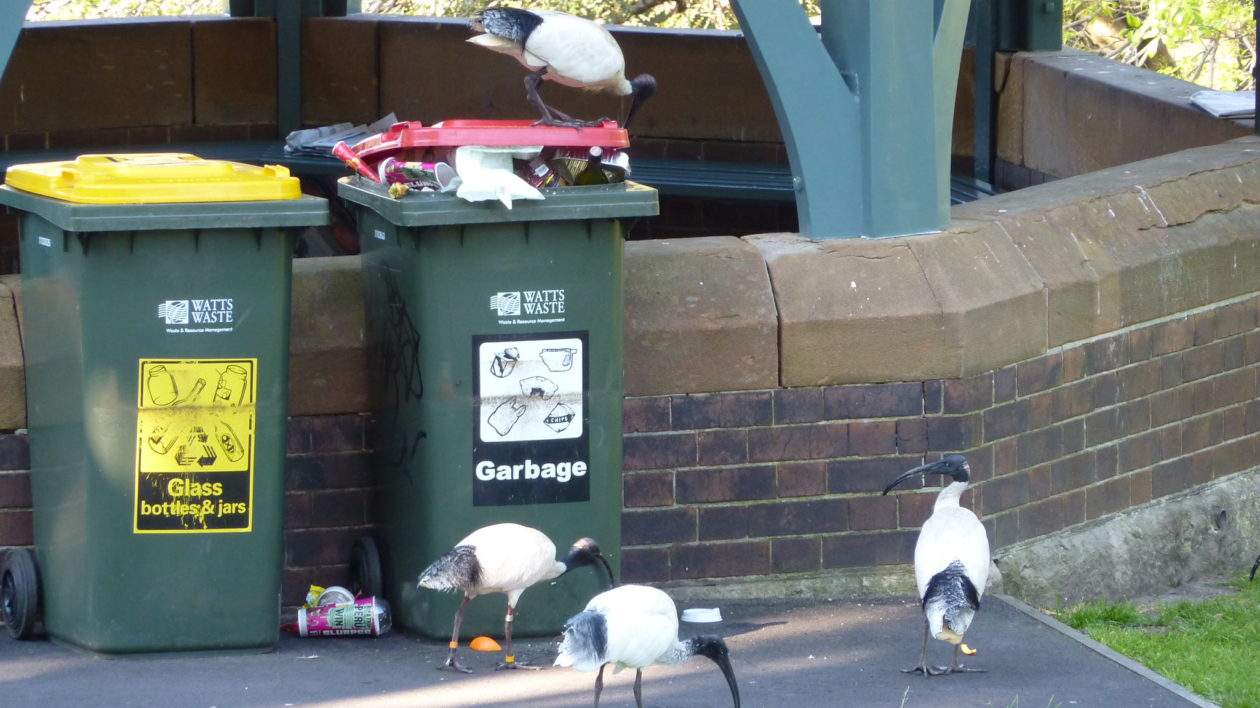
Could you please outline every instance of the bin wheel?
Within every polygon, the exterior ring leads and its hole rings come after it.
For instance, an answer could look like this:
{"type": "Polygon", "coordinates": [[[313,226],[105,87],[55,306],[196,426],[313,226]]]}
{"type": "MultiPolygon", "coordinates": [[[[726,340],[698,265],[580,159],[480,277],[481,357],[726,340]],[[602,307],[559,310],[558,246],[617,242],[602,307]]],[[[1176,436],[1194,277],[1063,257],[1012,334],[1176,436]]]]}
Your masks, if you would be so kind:
{"type": "Polygon", "coordinates": [[[7,632],[12,638],[21,640],[29,638],[33,634],[39,611],[39,581],[34,556],[30,549],[22,548],[12,548],[7,551],[0,562],[0,610],[7,632]]]}
{"type": "Polygon", "coordinates": [[[382,596],[383,590],[383,580],[379,547],[373,538],[369,536],[364,536],[357,539],[352,550],[352,557],[350,570],[352,590],[365,596],[382,596]]]}

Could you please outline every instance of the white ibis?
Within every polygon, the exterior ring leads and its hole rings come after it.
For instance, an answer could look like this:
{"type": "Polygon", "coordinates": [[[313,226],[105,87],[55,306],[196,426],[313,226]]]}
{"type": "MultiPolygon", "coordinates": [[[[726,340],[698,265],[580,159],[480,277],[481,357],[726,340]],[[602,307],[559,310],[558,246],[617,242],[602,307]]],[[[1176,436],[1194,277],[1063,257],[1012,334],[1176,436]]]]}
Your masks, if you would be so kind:
{"type": "Polygon", "coordinates": [[[442,591],[462,591],[465,595],[456,613],[447,660],[437,668],[472,672],[455,661],[460,629],[466,606],[475,596],[493,593],[506,593],[507,609],[504,622],[505,648],[504,662],[497,668],[517,668],[525,664],[516,661],[512,646],[512,624],[516,604],[525,589],[537,583],[556,578],[574,568],[601,562],[608,571],[610,585],[614,584],[612,571],[593,538],[581,538],[574,543],[563,561],[556,561],[554,544],[546,535],[536,529],[512,523],[501,523],[480,528],[463,539],[453,548],[432,563],[420,574],[417,586],[442,591]]]}
{"type": "Polygon", "coordinates": [[[545,79],[566,86],[633,97],[623,128],[627,127],[644,101],[656,92],[656,81],[651,75],[642,74],[629,81],[625,78],[623,53],[612,35],[599,23],[562,12],[501,7],[483,9],[470,21],[469,29],[481,33],[467,41],[515,58],[531,72],[524,80],[527,98],[542,117],[536,124],[581,128],[600,125],[605,119],[590,121],[577,120],[545,104],[538,93],[540,82],[545,79]]]}
{"type": "Polygon", "coordinates": [[[673,600],[661,590],[641,585],[625,585],[594,596],[584,611],[567,620],[555,666],[573,666],[580,671],[598,671],[595,683],[594,707],[598,708],[603,684],[603,670],[609,664],[614,664],[614,673],[628,667],[636,668],[634,695],[638,708],[643,708],[641,692],[642,668],[654,664],[674,665],[696,655],[704,656],[715,662],[723,673],[730,688],[735,708],[740,706],[739,692],[725,642],[717,636],[700,636],[684,641],[678,640],[678,615],[673,600]]]}
{"type": "Polygon", "coordinates": [[[959,662],[960,645],[980,603],[986,585],[990,561],[989,543],[985,529],[973,512],[960,506],[959,500],[970,479],[970,468],[964,456],[951,453],[940,460],[909,470],[898,477],[884,489],[883,495],[910,477],[932,474],[946,475],[954,480],[940,492],[931,515],[922,527],[915,548],[915,577],[925,619],[923,646],[919,664],[905,672],[910,673],[921,672],[926,676],[947,673],[983,671],[963,667],[959,662]],[[928,667],[927,650],[929,636],[955,645],[951,667],[928,667]]]}

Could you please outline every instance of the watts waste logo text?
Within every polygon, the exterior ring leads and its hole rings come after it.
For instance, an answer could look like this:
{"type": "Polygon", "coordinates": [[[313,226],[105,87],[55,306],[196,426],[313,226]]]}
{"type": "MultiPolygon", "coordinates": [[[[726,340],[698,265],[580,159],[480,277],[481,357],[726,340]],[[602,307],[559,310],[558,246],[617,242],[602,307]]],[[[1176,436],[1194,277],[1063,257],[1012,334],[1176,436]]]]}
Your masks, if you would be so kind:
{"type": "Polygon", "coordinates": [[[528,324],[565,322],[566,296],[564,288],[544,290],[499,292],[489,298],[489,307],[500,317],[499,324],[528,324]]]}
{"type": "Polygon", "coordinates": [[[234,314],[235,312],[233,298],[213,298],[208,299],[168,300],[157,305],[157,317],[165,323],[167,333],[233,332],[235,324],[234,314]]]}

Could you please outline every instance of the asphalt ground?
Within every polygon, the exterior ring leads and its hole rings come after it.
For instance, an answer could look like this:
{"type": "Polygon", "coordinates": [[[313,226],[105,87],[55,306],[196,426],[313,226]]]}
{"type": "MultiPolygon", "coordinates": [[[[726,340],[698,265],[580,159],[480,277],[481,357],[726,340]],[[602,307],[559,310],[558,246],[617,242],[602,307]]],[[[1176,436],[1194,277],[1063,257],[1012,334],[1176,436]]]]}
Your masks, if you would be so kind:
{"type": "MultiPolygon", "coordinates": [[[[722,622],[711,624],[680,624],[681,635],[716,634],[726,637],[745,708],[869,707],[1126,708],[1212,705],[1011,598],[988,596],[968,635],[967,642],[979,652],[964,663],[987,672],[929,677],[899,671],[917,661],[923,622],[914,598],[792,601],[728,601],[721,604],[722,622]]],[[[103,658],[41,638],[17,642],[0,633],[0,706],[70,706],[201,707],[330,706],[460,708],[491,706],[592,706],[594,675],[550,666],[558,646],[554,638],[517,639],[517,656],[547,666],[540,670],[494,671],[497,655],[460,649],[461,661],[475,671],[466,675],[434,670],[447,652],[446,643],[392,631],[381,637],[301,638],[284,633],[272,652],[103,658]]],[[[676,667],[653,666],[643,671],[644,706],[714,708],[731,705],[729,691],[718,669],[708,659],[694,658],[676,667]]],[[[633,707],[633,669],[614,674],[606,670],[601,707],[633,707]]],[[[948,664],[951,647],[933,640],[932,662],[948,664]]],[[[473,602],[503,602],[500,595],[473,602]]]]}

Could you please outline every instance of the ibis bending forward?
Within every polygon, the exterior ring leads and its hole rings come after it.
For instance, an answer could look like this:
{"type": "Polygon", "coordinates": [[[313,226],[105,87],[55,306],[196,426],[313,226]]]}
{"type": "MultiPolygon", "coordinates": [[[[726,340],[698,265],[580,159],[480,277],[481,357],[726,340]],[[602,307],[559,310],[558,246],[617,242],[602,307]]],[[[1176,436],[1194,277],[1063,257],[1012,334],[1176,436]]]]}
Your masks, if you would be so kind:
{"type": "Polygon", "coordinates": [[[540,82],[545,79],[566,86],[633,97],[623,128],[627,127],[644,101],[656,92],[656,81],[651,75],[642,74],[629,81],[625,78],[623,53],[612,35],[599,23],[562,12],[501,7],[483,9],[470,21],[469,28],[480,33],[467,41],[513,57],[532,72],[524,80],[527,98],[542,117],[536,124],[581,128],[600,125],[605,119],[590,121],[577,120],[545,104],[538,93],[540,82]]]}
{"type": "Polygon", "coordinates": [[[643,708],[641,692],[642,668],[654,664],[676,664],[696,655],[704,656],[715,662],[724,674],[731,691],[735,708],[740,706],[739,692],[725,642],[717,636],[700,636],[684,641],[678,640],[678,614],[672,599],[661,590],[641,585],[624,585],[595,596],[582,612],[567,621],[555,665],[573,667],[581,671],[599,670],[595,682],[594,707],[598,708],[603,684],[603,671],[607,664],[615,664],[614,673],[629,666],[636,669],[634,695],[638,708],[643,708]]]}
{"type": "Polygon", "coordinates": [[[610,586],[614,584],[612,570],[593,538],[582,538],[576,541],[563,561],[556,561],[554,544],[546,535],[536,529],[512,523],[501,523],[480,528],[463,539],[452,549],[433,562],[420,574],[417,586],[442,591],[462,591],[465,595],[455,615],[449,652],[446,661],[437,668],[472,672],[455,661],[460,628],[466,606],[472,598],[482,594],[503,593],[507,594],[507,610],[504,623],[504,632],[506,645],[504,661],[498,668],[518,668],[512,646],[512,624],[516,604],[525,589],[537,583],[556,578],[574,568],[601,562],[608,573],[610,586]]]}
{"type": "Polygon", "coordinates": [[[960,506],[959,499],[969,482],[970,468],[963,455],[950,454],[937,461],[911,469],[899,476],[884,489],[885,494],[902,482],[914,476],[942,474],[954,480],[939,493],[932,514],[922,527],[916,545],[914,558],[916,582],[925,618],[923,646],[918,666],[904,670],[908,673],[921,672],[926,676],[945,673],[983,671],[963,667],[959,662],[960,644],[980,604],[988,576],[990,560],[989,543],[985,529],[973,512],[960,506]],[[929,636],[955,645],[951,667],[928,667],[927,656],[929,636]]]}

